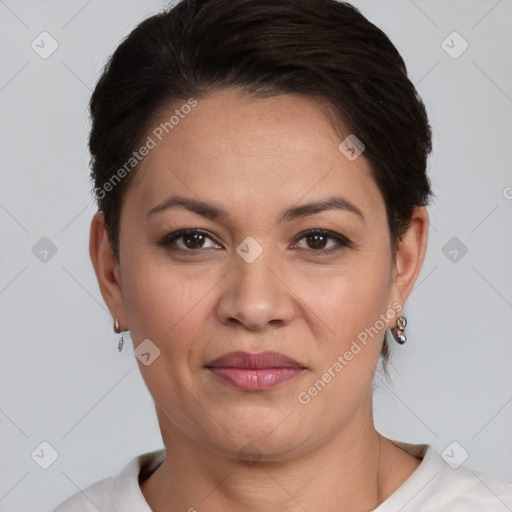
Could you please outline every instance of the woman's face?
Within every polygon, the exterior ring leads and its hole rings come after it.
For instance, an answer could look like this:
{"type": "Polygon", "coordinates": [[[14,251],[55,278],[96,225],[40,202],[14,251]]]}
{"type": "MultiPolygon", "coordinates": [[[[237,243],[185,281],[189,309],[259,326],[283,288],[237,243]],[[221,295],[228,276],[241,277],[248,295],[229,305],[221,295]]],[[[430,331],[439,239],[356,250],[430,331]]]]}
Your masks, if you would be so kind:
{"type": "Polygon", "coordinates": [[[371,384],[386,328],[393,327],[421,265],[425,235],[409,237],[409,251],[392,262],[385,205],[363,153],[359,158],[338,148],[348,132],[340,138],[317,103],[291,95],[256,100],[233,90],[224,90],[198,100],[160,142],[155,135],[161,122],[167,121],[174,111],[155,121],[156,132],[147,133],[157,143],[145,157],[124,197],[120,228],[120,266],[113,271],[118,281],[101,289],[113,315],[118,317],[123,329],[130,329],[143,377],[154,400],[164,439],[178,436],[196,445],[232,456],[248,450],[268,459],[291,456],[368,422],[371,417],[371,384]],[[254,354],[271,351],[296,361],[291,366],[278,357],[253,359],[248,354],[211,363],[233,352],[254,354]],[[196,230],[173,237],[182,230],[196,230]],[[189,201],[178,205],[176,197],[189,201]]]}

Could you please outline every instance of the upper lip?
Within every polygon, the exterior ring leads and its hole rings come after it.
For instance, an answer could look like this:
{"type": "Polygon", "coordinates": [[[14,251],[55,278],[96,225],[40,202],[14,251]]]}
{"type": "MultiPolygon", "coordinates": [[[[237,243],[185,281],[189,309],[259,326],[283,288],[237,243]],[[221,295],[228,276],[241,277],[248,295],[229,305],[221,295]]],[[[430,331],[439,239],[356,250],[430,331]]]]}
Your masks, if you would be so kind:
{"type": "Polygon", "coordinates": [[[280,353],[268,351],[257,353],[253,353],[237,351],[226,354],[215,359],[206,365],[206,367],[219,367],[228,368],[251,369],[280,368],[305,368],[303,365],[291,358],[280,353]]]}

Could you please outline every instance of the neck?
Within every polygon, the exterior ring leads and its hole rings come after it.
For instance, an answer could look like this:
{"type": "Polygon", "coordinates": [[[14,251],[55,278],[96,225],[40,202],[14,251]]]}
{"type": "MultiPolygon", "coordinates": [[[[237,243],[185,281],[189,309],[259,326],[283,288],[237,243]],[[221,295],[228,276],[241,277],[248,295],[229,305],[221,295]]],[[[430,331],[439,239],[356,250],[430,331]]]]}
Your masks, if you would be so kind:
{"type": "Polygon", "coordinates": [[[373,425],[373,421],[354,422],[336,437],[326,442],[293,457],[276,461],[244,461],[205,449],[176,429],[164,437],[166,459],[150,478],[141,484],[141,490],[152,509],[164,512],[173,512],[177,510],[219,512],[228,512],[243,509],[260,512],[278,508],[284,512],[300,510],[321,510],[325,512],[352,512],[373,510],[393,492],[414,470],[420,462],[378,434],[373,425]],[[401,473],[397,473],[397,461],[401,473]]]}

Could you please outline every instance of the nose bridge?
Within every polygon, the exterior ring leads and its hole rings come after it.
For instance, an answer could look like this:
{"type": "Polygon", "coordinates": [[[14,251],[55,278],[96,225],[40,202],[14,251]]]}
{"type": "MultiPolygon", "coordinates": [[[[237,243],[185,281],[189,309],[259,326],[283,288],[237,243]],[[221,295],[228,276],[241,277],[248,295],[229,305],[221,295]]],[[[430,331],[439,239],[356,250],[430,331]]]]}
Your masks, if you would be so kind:
{"type": "Polygon", "coordinates": [[[251,240],[246,240],[237,248],[237,252],[234,256],[233,268],[230,274],[228,288],[223,295],[219,304],[219,313],[223,321],[227,322],[236,320],[251,329],[260,329],[270,322],[289,320],[293,312],[293,305],[287,289],[277,276],[280,272],[277,268],[275,252],[270,248],[265,248],[251,240]]]}

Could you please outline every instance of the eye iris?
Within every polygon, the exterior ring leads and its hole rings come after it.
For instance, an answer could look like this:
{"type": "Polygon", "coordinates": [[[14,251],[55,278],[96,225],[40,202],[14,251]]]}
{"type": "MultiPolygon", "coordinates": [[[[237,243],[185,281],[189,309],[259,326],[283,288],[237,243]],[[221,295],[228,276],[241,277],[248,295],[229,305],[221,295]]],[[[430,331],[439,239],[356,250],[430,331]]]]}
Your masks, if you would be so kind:
{"type": "Polygon", "coordinates": [[[308,243],[312,249],[313,248],[320,249],[325,248],[325,243],[327,238],[325,235],[321,234],[310,234],[312,235],[308,235],[307,240],[308,238],[308,243]],[[310,244],[311,241],[313,241],[313,244],[310,244]]]}
{"type": "Polygon", "coordinates": [[[201,247],[203,242],[204,242],[204,237],[205,236],[200,233],[189,233],[191,234],[187,234],[183,235],[183,240],[185,245],[189,248],[194,248],[201,247]],[[193,244],[198,244],[196,245],[193,244]]]}

